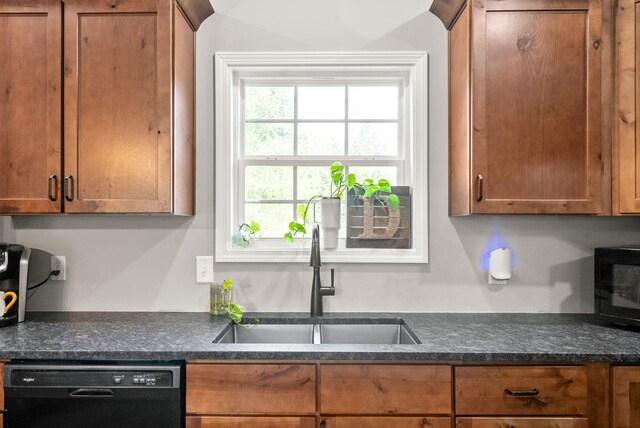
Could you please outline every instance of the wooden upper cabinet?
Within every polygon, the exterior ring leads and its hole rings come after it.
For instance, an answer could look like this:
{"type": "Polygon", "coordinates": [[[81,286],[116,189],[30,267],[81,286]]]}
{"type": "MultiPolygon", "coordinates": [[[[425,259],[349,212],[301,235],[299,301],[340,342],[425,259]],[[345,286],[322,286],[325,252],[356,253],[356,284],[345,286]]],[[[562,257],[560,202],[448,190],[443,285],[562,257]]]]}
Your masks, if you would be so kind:
{"type": "Polygon", "coordinates": [[[614,151],[616,162],[614,166],[614,186],[613,190],[614,212],[622,214],[636,214],[640,213],[640,135],[640,129],[637,125],[638,115],[640,108],[640,45],[640,2],[633,0],[619,0],[617,15],[617,46],[616,83],[617,105],[615,116],[617,137],[614,144],[614,151]]]}
{"type": "MultiPolygon", "coordinates": [[[[171,1],[143,0],[121,0],[109,2],[97,2],[93,0],[66,0],[65,5],[64,76],[65,88],[64,118],[65,164],[65,212],[150,213],[175,213],[174,205],[181,205],[179,199],[185,197],[192,199],[193,188],[174,192],[175,174],[171,158],[193,144],[193,130],[188,139],[174,141],[172,93],[173,84],[172,19],[181,20],[181,12],[172,10],[171,1]]],[[[182,214],[193,214],[192,202],[185,210],[182,214]]],[[[190,46],[175,46],[193,51],[193,39],[190,46]]],[[[192,116],[184,119],[193,127],[192,116]]],[[[190,66],[193,75],[193,61],[190,66]]]]}
{"type": "Polygon", "coordinates": [[[619,428],[636,428],[640,427],[640,367],[625,367],[622,366],[613,368],[613,386],[612,427],[619,428]]]}
{"type": "Polygon", "coordinates": [[[0,0],[0,92],[3,99],[0,105],[0,168],[4,182],[0,187],[0,214],[75,213],[149,213],[194,215],[195,78],[195,30],[213,11],[209,0],[64,0],[64,10],[59,0],[0,0]]]}
{"type": "Polygon", "coordinates": [[[601,103],[602,35],[602,7],[598,0],[476,0],[465,5],[452,28],[449,41],[450,59],[450,215],[511,213],[518,214],[603,214],[602,109],[601,103]]]}
{"type": "Polygon", "coordinates": [[[61,73],[61,3],[54,0],[1,0],[0,5],[0,169],[1,173],[0,196],[0,213],[50,213],[61,212],[61,94],[62,90],[61,73]]]}

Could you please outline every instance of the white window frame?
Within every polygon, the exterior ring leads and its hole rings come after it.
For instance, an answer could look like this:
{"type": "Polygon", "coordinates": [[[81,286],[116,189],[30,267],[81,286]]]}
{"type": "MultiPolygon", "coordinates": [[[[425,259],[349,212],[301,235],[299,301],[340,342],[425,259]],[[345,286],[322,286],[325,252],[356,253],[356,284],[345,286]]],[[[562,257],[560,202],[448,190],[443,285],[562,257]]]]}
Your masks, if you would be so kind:
{"type": "Polygon", "coordinates": [[[428,263],[428,178],[427,87],[428,77],[427,56],[426,52],[384,52],[364,53],[360,52],[320,53],[218,52],[215,58],[215,262],[309,262],[309,238],[297,238],[293,245],[281,240],[269,239],[269,246],[260,241],[246,248],[237,249],[231,246],[231,236],[237,229],[236,211],[237,207],[236,195],[239,190],[237,151],[240,143],[242,116],[238,87],[243,79],[258,80],[262,77],[273,80],[274,73],[284,78],[288,75],[299,76],[301,71],[310,74],[329,71],[348,76],[349,72],[361,76],[367,73],[374,76],[386,73],[391,76],[405,75],[404,100],[405,155],[407,159],[403,173],[407,182],[411,184],[412,202],[412,226],[411,237],[412,249],[378,249],[344,248],[322,252],[323,263],[428,263]]]}

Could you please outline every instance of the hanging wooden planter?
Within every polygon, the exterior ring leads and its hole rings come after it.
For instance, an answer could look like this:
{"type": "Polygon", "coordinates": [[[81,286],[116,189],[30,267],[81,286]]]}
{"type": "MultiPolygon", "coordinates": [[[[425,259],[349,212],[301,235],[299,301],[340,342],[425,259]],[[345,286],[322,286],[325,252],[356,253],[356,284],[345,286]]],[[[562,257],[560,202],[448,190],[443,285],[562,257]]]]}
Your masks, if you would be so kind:
{"type": "MultiPolygon", "coordinates": [[[[347,235],[346,248],[387,248],[406,249],[411,248],[411,195],[409,186],[395,186],[391,190],[400,198],[400,208],[396,209],[390,206],[385,206],[375,199],[368,198],[363,200],[361,196],[355,197],[354,192],[349,192],[347,199],[347,235]]],[[[382,195],[381,199],[386,198],[382,195]]]]}

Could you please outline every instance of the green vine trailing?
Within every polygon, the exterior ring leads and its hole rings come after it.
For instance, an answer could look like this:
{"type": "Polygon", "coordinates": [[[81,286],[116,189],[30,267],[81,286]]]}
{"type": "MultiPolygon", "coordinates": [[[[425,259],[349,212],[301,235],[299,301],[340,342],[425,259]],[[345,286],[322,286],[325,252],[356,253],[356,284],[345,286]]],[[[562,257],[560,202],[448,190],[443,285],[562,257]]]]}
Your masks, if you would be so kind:
{"type": "Polygon", "coordinates": [[[233,286],[233,280],[228,278],[223,280],[222,287],[228,294],[228,298],[226,307],[227,313],[233,322],[245,328],[249,329],[254,327],[260,323],[260,318],[254,318],[255,323],[242,323],[243,317],[243,310],[239,305],[232,301],[231,296],[231,290],[233,286]]]}
{"type": "Polygon", "coordinates": [[[300,222],[293,221],[289,223],[289,229],[284,235],[284,239],[290,243],[294,243],[294,237],[299,233],[305,235],[307,231],[305,226],[310,224],[308,217],[310,205],[316,201],[325,198],[342,198],[345,193],[354,190],[356,197],[361,196],[364,198],[373,198],[380,202],[384,207],[388,204],[394,208],[399,209],[400,202],[398,196],[392,193],[391,184],[385,179],[380,179],[377,183],[370,179],[366,179],[361,183],[358,182],[354,173],[345,174],[345,167],[341,162],[337,161],[330,166],[330,193],[328,195],[317,194],[308,199],[306,204],[298,206],[297,211],[300,222]],[[381,194],[388,194],[386,201],[381,198],[381,194]]]}

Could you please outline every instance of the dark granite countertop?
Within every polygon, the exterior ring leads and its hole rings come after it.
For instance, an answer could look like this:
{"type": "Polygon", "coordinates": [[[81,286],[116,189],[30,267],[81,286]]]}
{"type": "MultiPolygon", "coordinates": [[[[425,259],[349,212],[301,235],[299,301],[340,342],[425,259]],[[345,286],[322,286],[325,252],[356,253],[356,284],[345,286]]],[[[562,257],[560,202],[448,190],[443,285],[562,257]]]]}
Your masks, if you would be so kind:
{"type": "MultiPolygon", "coordinates": [[[[326,314],[321,318],[327,322],[355,322],[360,319],[377,318],[403,319],[423,344],[415,345],[213,344],[212,340],[229,324],[226,316],[211,316],[207,313],[194,313],[52,312],[27,314],[27,322],[0,329],[0,359],[83,359],[202,360],[209,359],[232,360],[267,359],[308,360],[363,360],[501,362],[640,362],[640,331],[621,328],[599,321],[590,315],[558,314],[389,313],[344,313],[326,314]]],[[[303,313],[262,313],[246,315],[248,320],[258,316],[267,322],[282,319],[292,322],[309,322],[310,317],[303,313]]]]}

